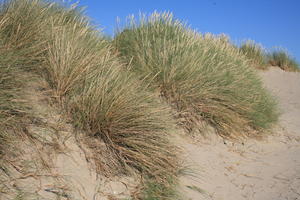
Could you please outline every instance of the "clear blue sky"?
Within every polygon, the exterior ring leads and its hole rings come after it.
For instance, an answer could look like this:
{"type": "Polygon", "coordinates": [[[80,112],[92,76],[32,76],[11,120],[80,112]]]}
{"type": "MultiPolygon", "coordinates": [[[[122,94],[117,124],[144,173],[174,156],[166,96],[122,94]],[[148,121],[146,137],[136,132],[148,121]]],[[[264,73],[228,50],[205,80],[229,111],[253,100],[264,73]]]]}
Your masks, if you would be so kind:
{"type": "Polygon", "coordinates": [[[113,35],[116,24],[116,20],[118,16],[124,23],[126,16],[133,14],[137,16],[141,12],[149,14],[154,11],[169,11],[173,13],[176,18],[187,22],[192,28],[197,30],[202,33],[209,32],[216,34],[223,33],[229,35],[233,42],[238,43],[246,39],[252,39],[261,44],[268,49],[277,46],[285,47],[290,53],[294,57],[300,62],[300,0],[197,0],[159,0],[150,0],[146,1],[138,0],[108,0],[104,1],[100,0],[80,0],[79,6],[86,6],[86,14],[97,24],[104,29],[104,34],[113,35]]]}

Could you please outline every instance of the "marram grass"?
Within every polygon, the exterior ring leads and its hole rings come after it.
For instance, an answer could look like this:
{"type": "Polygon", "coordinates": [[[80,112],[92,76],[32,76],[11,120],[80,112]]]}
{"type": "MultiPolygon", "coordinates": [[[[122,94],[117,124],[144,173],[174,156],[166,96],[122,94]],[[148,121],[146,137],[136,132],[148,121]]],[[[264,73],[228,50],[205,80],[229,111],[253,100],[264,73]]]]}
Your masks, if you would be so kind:
{"type": "Polygon", "coordinates": [[[171,185],[176,185],[176,174],[178,170],[177,149],[169,140],[169,132],[173,122],[170,116],[170,111],[155,94],[159,92],[173,108],[177,110],[179,121],[189,132],[199,128],[196,124],[200,121],[204,121],[214,126],[220,135],[227,136],[241,135],[250,127],[257,129],[268,128],[277,118],[274,101],[262,86],[261,81],[238,50],[228,43],[225,37],[217,37],[210,35],[201,35],[192,31],[166,13],[162,14],[153,13],[149,18],[145,17],[139,22],[132,21],[113,41],[122,57],[122,59],[117,55],[110,42],[96,30],[78,8],[66,8],[60,4],[39,0],[12,0],[1,3],[0,14],[0,47],[10,52],[3,55],[0,71],[0,81],[5,82],[0,89],[1,113],[0,117],[10,114],[14,104],[9,104],[16,94],[10,87],[14,88],[15,84],[10,83],[15,72],[24,70],[38,74],[46,79],[54,92],[54,96],[66,113],[70,115],[75,126],[92,140],[102,141],[109,154],[110,166],[105,161],[98,163],[105,168],[109,168],[121,173],[128,173],[133,170],[138,171],[150,179],[144,194],[149,199],[171,199],[175,194],[171,185]],[[10,93],[3,93],[8,89],[13,92],[11,96],[4,96],[10,93]],[[10,61],[14,68],[5,68],[10,61]],[[13,57],[9,61],[5,61],[8,55],[13,57]]]}
{"type": "Polygon", "coordinates": [[[249,40],[245,42],[240,46],[239,51],[243,54],[249,59],[250,63],[251,64],[255,67],[259,69],[266,69],[267,67],[267,59],[266,52],[261,45],[254,42],[254,41],[249,40]]]}
{"type": "Polygon", "coordinates": [[[148,17],[143,15],[138,22],[132,17],[127,26],[117,34],[114,40],[116,48],[127,62],[132,64],[131,70],[141,78],[147,80],[151,90],[158,89],[165,98],[178,112],[180,118],[180,122],[187,130],[191,132],[198,128],[197,123],[203,120],[215,127],[218,133],[223,136],[243,136],[250,126],[253,129],[264,129],[270,127],[271,124],[277,120],[277,113],[275,103],[273,99],[263,87],[261,81],[254,70],[250,67],[248,61],[240,52],[221,37],[216,37],[212,35],[202,35],[192,31],[179,21],[174,19],[172,15],[168,13],[154,13],[148,17]]]}
{"type": "MultiPolygon", "coordinates": [[[[0,35],[4,46],[12,50],[18,58],[18,68],[36,73],[45,78],[53,89],[56,99],[73,120],[73,124],[80,130],[84,130],[90,139],[103,141],[109,153],[112,165],[106,167],[119,173],[127,173],[133,170],[146,175],[163,184],[166,177],[175,177],[178,168],[177,149],[169,140],[169,128],[173,123],[167,108],[161,104],[156,96],[145,89],[144,83],[137,79],[124,66],[112,49],[109,43],[89,22],[76,8],[65,8],[59,4],[38,0],[13,0],[2,3],[0,11],[0,17],[4,19],[0,35]]],[[[106,165],[105,162],[99,164],[106,165]]]]}
{"type": "Polygon", "coordinates": [[[300,71],[300,67],[296,60],[290,56],[288,52],[286,50],[280,49],[278,49],[268,54],[268,61],[270,65],[279,67],[284,70],[289,71],[293,71],[295,72],[300,71]]]}

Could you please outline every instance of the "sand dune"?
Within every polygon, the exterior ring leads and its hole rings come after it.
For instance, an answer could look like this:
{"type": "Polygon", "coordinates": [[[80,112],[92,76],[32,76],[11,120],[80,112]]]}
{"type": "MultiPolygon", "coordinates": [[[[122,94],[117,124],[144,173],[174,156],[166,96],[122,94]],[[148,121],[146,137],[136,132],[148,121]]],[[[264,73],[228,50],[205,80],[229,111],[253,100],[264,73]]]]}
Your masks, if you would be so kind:
{"type": "MultiPolygon", "coordinates": [[[[188,167],[181,179],[180,191],[190,200],[229,200],[269,200],[300,199],[300,84],[300,73],[285,72],[278,68],[271,68],[270,70],[260,73],[266,87],[277,97],[281,114],[279,124],[275,126],[267,137],[260,139],[248,139],[244,141],[234,142],[221,139],[215,135],[208,139],[196,141],[182,132],[178,141],[184,152],[183,159],[188,167]]],[[[29,139],[22,142],[25,150],[14,164],[13,180],[7,181],[6,187],[21,190],[28,196],[33,198],[52,199],[60,197],[62,199],[93,199],[128,198],[137,188],[138,181],[131,177],[117,177],[109,179],[95,174],[92,163],[87,158],[88,154],[84,152],[74,136],[74,131],[71,125],[65,122],[55,109],[49,106],[46,99],[47,95],[41,93],[41,83],[37,83],[37,86],[30,89],[27,97],[33,105],[36,116],[41,119],[41,123],[28,127],[28,131],[33,135],[42,137],[41,133],[46,133],[47,145],[36,140],[33,146],[29,139]],[[28,171],[24,163],[29,160],[33,161],[35,168],[28,164],[28,171]]],[[[4,199],[10,199],[17,194],[5,194],[4,199]]]]}
{"type": "Polygon", "coordinates": [[[191,175],[182,177],[182,189],[189,199],[196,200],[204,199],[225,200],[229,199],[240,200],[251,200],[249,199],[263,200],[300,199],[300,100],[300,73],[285,72],[278,68],[271,68],[270,70],[260,73],[266,87],[277,97],[281,114],[279,125],[273,128],[272,133],[266,138],[259,140],[252,139],[242,142],[234,142],[224,141],[221,139],[207,140],[196,143],[187,140],[181,144],[185,151],[185,158],[191,169],[191,175]]]}

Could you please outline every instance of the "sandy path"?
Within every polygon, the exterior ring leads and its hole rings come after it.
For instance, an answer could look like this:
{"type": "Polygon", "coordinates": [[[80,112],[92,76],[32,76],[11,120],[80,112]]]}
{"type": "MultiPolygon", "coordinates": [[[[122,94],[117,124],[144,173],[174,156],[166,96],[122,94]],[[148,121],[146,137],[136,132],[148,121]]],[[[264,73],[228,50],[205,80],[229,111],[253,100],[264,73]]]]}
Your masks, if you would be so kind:
{"type": "Polygon", "coordinates": [[[212,141],[203,141],[197,144],[187,138],[181,145],[185,150],[185,158],[191,167],[192,175],[182,177],[182,189],[188,199],[197,200],[205,199],[224,200],[230,199],[235,200],[286,200],[300,200],[300,73],[285,72],[277,68],[273,68],[260,74],[267,88],[278,98],[279,104],[282,114],[280,118],[279,126],[274,129],[275,134],[262,141],[252,140],[248,140],[242,144],[227,142],[225,145],[223,140],[219,139],[212,141]]]}
{"type": "Polygon", "coordinates": [[[273,94],[277,96],[282,114],[280,118],[280,124],[289,132],[296,135],[300,136],[300,73],[286,72],[278,68],[273,68],[267,72],[261,73],[265,85],[273,94]]]}

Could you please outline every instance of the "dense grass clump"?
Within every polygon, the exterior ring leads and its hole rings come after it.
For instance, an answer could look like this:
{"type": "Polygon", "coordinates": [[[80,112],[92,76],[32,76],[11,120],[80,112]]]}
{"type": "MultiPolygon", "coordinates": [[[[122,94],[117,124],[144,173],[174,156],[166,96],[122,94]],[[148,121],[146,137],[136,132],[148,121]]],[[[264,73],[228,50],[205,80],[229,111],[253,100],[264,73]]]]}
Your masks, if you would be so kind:
{"type": "Polygon", "coordinates": [[[187,130],[192,131],[196,129],[196,124],[200,121],[205,121],[214,126],[219,134],[223,136],[227,136],[244,135],[247,128],[261,129],[268,128],[271,124],[277,120],[277,115],[274,101],[267,91],[262,87],[262,83],[254,70],[250,67],[247,59],[235,48],[227,42],[224,42],[224,37],[217,37],[210,35],[201,35],[192,31],[177,20],[173,19],[172,15],[165,13],[160,14],[155,13],[148,17],[142,16],[138,23],[132,18],[127,26],[116,35],[114,42],[117,49],[128,63],[132,63],[131,70],[137,74],[140,78],[148,81],[152,90],[159,89],[162,95],[178,112],[181,119],[180,122],[187,130]]]}
{"type": "Polygon", "coordinates": [[[31,112],[26,101],[24,99],[24,89],[25,83],[30,77],[24,76],[24,72],[18,67],[18,58],[13,52],[0,44],[0,197],[6,198],[5,195],[13,192],[9,186],[9,181],[12,177],[11,174],[12,172],[11,163],[15,161],[17,157],[22,151],[20,142],[24,136],[23,131],[32,118],[31,112]]]}
{"type": "Polygon", "coordinates": [[[268,60],[269,64],[273,66],[277,66],[284,70],[289,71],[298,71],[300,70],[299,65],[300,64],[288,54],[287,51],[283,50],[276,50],[269,54],[268,55],[268,60]]]}
{"type": "Polygon", "coordinates": [[[6,152],[9,141],[11,137],[7,131],[10,126],[12,128],[17,121],[17,117],[20,113],[19,112],[20,109],[18,103],[13,101],[16,100],[19,88],[16,84],[13,73],[12,66],[10,66],[9,61],[6,56],[9,56],[1,49],[0,62],[0,167],[2,162],[2,158],[6,152]]]}
{"type": "MultiPolygon", "coordinates": [[[[19,58],[20,63],[18,67],[40,75],[45,78],[53,89],[55,98],[64,110],[73,120],[74,125],[80,130],[84,130],[91,139],[103,141],[110,154],[110,165],[102,168],[117,172],[127,173],[133,170],[137,171],[163,183],[167,176],[175,178],[177,167],[177,150],[169,141],[167,131],[172,122],[168,109],[159,102],[155,95],[146,91],[144,84],[133,76],[122,64],[109,43],[96,28],[91,26],[89,20],[76,8],[67,8],[56,3],[49,3],[39,0],[11,0],[1,5],[0,13],[2,17],[6,19],[0,36],[3,40],[4,45],[10,48],[19,58]]],[[[97,161],[99,165],[105,165],[106,161],[97,161]]]]}
{"type": "Polygon", "coordinates": [[[259,69],[265,69],[267,68],[267,64],[266,53],[262,46],[254,42],[254,41],[249,40],[247,41],[241,45],[239,49],[241,53],[245,55],[250,61],[253,66],[259,69]]]}
{"type": "MultiPolygon", "coordinates": [[[[22,75],[23,71],[18,66],[20,62],[15,52],[3,45],[3,42],[0,37],[0,167],[2,167],[3,162],[2,158],[7,154],[13,154],[17,151],[18,147],[12,147],[11,144],[19,136],[18,132],[22,130],[24,122],[29,118],[29,110],[26,103],[22,98],[22,92],[24,89],[24,82],[27,79],[22,75]]],[[[4,20],[0,18],[0,24],[4,20]]],[[[1,30],[1,24],[0,27],[1,30]]]]}
{"type": "MultiPolygon", "coordinates": [[[[22,70],[17,67],[19,63],[18,57],[5,43],[0,36],[0,170],[0,196],[9,191],[10,190],[6,187],[7,179],[5,179],[9,176],[9,172],[8,167],[10,158],[14,158],[19,152],[20,148],[16,144],[17,139],[20,138],[20,133],[23,127],[24,123],[29,116],[27,107],[21,96],[23,88],[24,78],[21,74],[22,74],[22,70]]],[[[0,35],[3,30],[5,22],[8,18],[1,16],[0,19],[0,35]]]]}
{"type": "Polygon", "coordinates": [[[176,190],[177,184],[176,180],[174,183],[174,179],[170,178],[168,178],[167,181],[168,184],[159,183],[155,182],[150,179],[146,180],[146,181],[141,199],[146,200],[166,200],[170,199],[175,200],[182,200],[182,196],[176,190]]]}

